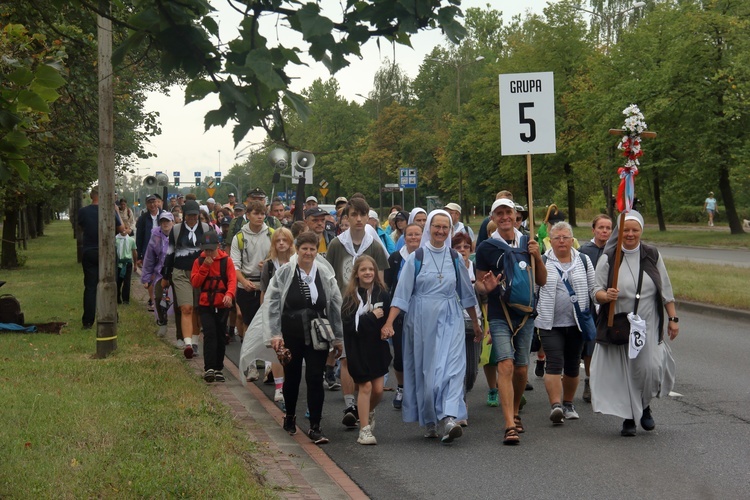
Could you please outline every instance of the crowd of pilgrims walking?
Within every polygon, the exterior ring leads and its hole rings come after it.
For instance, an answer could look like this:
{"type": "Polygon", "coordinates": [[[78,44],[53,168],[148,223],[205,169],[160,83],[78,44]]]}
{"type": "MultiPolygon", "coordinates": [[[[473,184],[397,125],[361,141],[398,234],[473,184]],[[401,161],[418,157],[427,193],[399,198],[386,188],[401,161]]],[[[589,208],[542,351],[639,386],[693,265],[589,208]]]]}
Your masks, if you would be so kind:
{"type": "Polygon", "coordinates": [[[640,242],[644,219],[635,210],[626,214],[621,245],[622,257],[618,283],[613,284],[612,264],[617,244],[611,218],[601,214],[592,221],[592,239],[580,246],[562,212],[549,213],[538,235],[528,235],[526,211],[508,191],[500,191],[477,233],[461,221],[461,206],[453,202],[429,212],[417,207],[408,212],[395,205],[383,224],[361,194],[337,198],[334,211],[326,212],[312,195],[305,202],[302,220],[297,221],[279,198],[268,201],[265,191],[255,187],[240,203],[232,192],[224,205],[210,198],[203,205],[192,195],[173,197],[166,208],[158,194],[148,195],[145,209],[136,220],[125,202],[118,215],[126,222],[117,244],[125,264],[119,284],[137,267],[161,337],[166,336],[169,316],[174,316],[177,346],[188,360],[197,355],[201,336],[206,383],[223,382],[225,348],[237,335],[242,343],[239,369],[248,383],[260,379],[275,384],[274,399],[284,410],[283,429],[296,434],[299,391],[304,371],[309,439],[318,444],[329,442],[321,426],[326,389],[343,393],[342,426],[359,429],[357,443],[376,445],[376,409],[382,401],[390,368],[396,380],[391,405],[401,411],[403,422],[418,422],[425,437],[449,444],[462,436],[470,421],[465,396],[476,384],[480,365],[488,383],[486,404],[502,409],[501,442],[516,446],[526,429],[520,415],[528,382],[531,352],[537,352],[533,372],[542,379],[549,399],[551,426],[581,418],[574,403],[583,360],[583,399],[596,412],[622,418],[621,436],[636,436],[637,424],[647,432],[656,428],[650,400],[669,393],[674,383],[674,361],[664,333],[673,341],[679,329],[670,280],[659,251],[640,242]],[[645,341],[639,349],[610,342],[605,321],[599,319],[614,305],[616,313],[635,313],[633,326],[645,341]],[[524,308],[510,302],[513,273],[529,275],[533,306],[524,308]],[[596,316],[595,334],[585,327],[596,316]],[[135,245],[127,242],[135,225],[135,245]]]}

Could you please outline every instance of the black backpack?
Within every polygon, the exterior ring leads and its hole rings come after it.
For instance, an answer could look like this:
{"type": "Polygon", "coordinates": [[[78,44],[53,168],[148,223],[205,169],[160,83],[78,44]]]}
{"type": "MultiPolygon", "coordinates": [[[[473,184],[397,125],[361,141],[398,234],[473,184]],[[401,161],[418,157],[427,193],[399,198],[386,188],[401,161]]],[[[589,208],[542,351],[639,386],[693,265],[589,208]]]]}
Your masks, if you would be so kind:
{"type": "Polygon", "coordinates": [[[9,323],[23,325],[25,319],[24,314],[21,310],[20,302],[12,295],[8,294],[0,295],[0,323],[9,323]]]}

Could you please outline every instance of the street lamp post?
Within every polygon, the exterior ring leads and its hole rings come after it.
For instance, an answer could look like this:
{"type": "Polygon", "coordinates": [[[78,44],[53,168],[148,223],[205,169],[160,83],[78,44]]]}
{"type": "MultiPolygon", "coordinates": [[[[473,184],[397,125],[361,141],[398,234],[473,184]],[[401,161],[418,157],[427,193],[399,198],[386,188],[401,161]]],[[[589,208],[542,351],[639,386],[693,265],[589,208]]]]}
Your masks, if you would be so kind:
{"type": "MultiPolygon", "coordinates": [[[[460,107],[461,103],[460,90],[460,73],[463,68],[467,66],[483,60],[484,56],[477,56],[475,59],[462,64],[457,60],[451,61],[435,58],[427,58],[429,60],[454,67],[456,72],[456,90],[457,112],[457,117],[460,116],[460,107]]],[[[458,168],[459,178],[459,204],[462,209],[462,213],[468,214],[463,211],[463,189],[462,164],[459,160],[458,168]]]]}

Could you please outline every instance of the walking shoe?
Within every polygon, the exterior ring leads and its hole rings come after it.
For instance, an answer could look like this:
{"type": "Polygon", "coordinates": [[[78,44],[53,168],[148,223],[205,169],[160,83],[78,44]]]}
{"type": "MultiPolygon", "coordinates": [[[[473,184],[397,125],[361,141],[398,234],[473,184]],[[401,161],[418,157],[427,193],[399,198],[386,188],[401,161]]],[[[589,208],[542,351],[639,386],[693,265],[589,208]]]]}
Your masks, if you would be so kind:
{"type": "Polygon", "coordinates": [[[499,407],[498,389],[494,388],[496,389],[489,389],[488,391],[486,405],[492,407],[499,407]]]}
{"type": "Polygon", "coordinates": [[[545,371],[545,360],[543,359],[539,360],[539,358],[536,362],[535,373],[536,376],[540,378],[544,377],[545,371]]]}
{"type": "Polygon", "coordinates": [[[441,443],[448,444],[452,442],[456,439],[461,437],[463,433],[461,426],[456,423],[452,417],[445,417],[443,427],[444,434],[441,439],[441,443]]]}
{"type": "Polygon", "coordinates": [[[460,419],[462,420],[457,420],[456,423],[457,424],[462,427],[468,427],[468,420],[466,419],[460,419]]]}
{"type": "Polygon", "coordinates": [[[357,416],[358,414],[356,405],[352,405],[344,410],[344,416],[342,420],[342,424],[349,428],[355,428],[358,420],[357,416]]]}
{"type": "Polygon", "coordinates": [[[176,344],[176,348],[179,349],[184,349],[185,345],[184,341],[181,339],[177,339],[176,344]]]}
{"type": "Polygon", "coordinates": [[[283,420],[282,428],[286,431],[291,435],[295,435],[297,430],[296,425],[296,416],[292,415],[284,415],[283,420]]]}
{"type": "Polygon", "coordinates": [[[215,377],[215,381],[218,382],[225,382],[225,378],[222,371],[220,370],[216,370],[214,375],[215,377]]]}
{"type": "Polygon", "coordinates": [[[427,423],[425,432],[424,437],[427,438],[435,438],[439,437],[437,430],[436,424],[434,423],[427,423]]]}
{"type": "Polygon", "coordinates": [[[204,372],[204,377],[203,375],[204,380],[208,383],[210,383],[214,382],[215,378],[215,372],[213,369],[209,369],[204,372]]]}
{"type": "Polygon", "coordinates": [[[154,304],[152,299],[149,299],[148,302],[148,312],[154,312],[154,304]]]}
{"type": "Polygon", "coordinates": [[[403,388],[397,388],[394,397],[392,404],[394,409],[400,410],[402,408],[403,396],[403,388]]]}
{"type": "Polygon", "coordinates": [[[564,413],[561,404],[554,404],[549,417],[553,424],[558,425],[564,423],[564,413]]]}
{"type": "Polygon", "coordinates": [[[325,437],[320,426],[316,425],[311,427],[308,432],[308,436],[314,443],[319,445],[328,443],[329,441],[327,437],[325,437]]]}
{"type": "Polygon", "coordinates": [[[274,395],[274,402],[280,402],[284,401],[283,390],[281,389],[276,389],[274,395]]]}
{"type": "Polygon", "coordinates": [[[533,391],[534,389],[533,385],[532,385],[527,381],[525,389],[525,391],[533,391]]]}
{"type": "Polygon", "coordinates": [[[584,382],[584,386],[582,398],[584,402],[589,403],[591,402],[591,391],[589,379],[585,379],[584,382]]]}
{"type": "Polygon", "coordinates": [[[628,437],[632,437],[636,435],[637,430],[634,419],[624,419],[621,431],[621,436],[628,437]]]}
{"type": "Polygon", "coordinates": [[[193,354],[194,356],[198,356],[199,355],[198,350],[198,345],[196,344],[192,344],[193,354]]]}
{"type": "Polygon", "coordinates": [[[579,415],[575,409],[574,405],[571,403],[564,403],[562,408],[564,419],[568,420],[580,419],[579,415]]]}
{"type": "Polygon", "coordinates": [[[260,376],[257,367],[253,363],[248,369],[247,374],[247,378],[246,378],[248,382],[253,382],[258,380],[260,376]]]}
{"type": "Polygon", "coordinates": [[[325,381],[328,389],[332,391],[337,390],[341,388],[341,384],[336,380],[335,374],[333,370],[327,370],[325,376],[325,381]]]}
{"type": "Polygon", "coordinates": [[[367,445],[376,445],[377,441],[372,432],[372,427],[373,426],[369,425],[364,427],[359,431],[359,435],[357,441],[358,444],[367,445]]]}
{"type": "Polygon", "coordinates": [[[375,410],[373,410],[369,412],[368,420],[369,426],[371,431],[374,432],[375,426],[375,410]]]}
{"type": "Polygon", "coordinates": [[[644,408],[642,416],[640,420],[641,426],[645,431],[651,431],[655,429],[655,422],[653,417],[651,413],[650,406],[644,408]]]}
{"type": "Polygon", "coordinates": [[[183,352],[186,359],[192,359],[193,357],[193,349],[192,345],[185,345],[183,352]]]}
{"type": "Polygon", "coordinates": [[[168,325],[166,324],[162,325],[159,325],[158,332],[157,334],[159,338],[163,338],[166,336],[168,325]]]}

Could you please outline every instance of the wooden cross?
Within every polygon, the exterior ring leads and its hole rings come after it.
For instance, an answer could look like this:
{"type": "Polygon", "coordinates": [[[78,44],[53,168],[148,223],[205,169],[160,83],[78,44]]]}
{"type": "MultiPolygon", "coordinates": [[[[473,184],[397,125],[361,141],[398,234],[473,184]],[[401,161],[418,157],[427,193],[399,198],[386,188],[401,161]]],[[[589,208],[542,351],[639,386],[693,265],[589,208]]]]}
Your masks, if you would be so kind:
{"type": "MultiPolygon", "coordinates": [[[[616,287],[619,277],[619,270],[622,252],[622,243],[624,228],[625,216],[626,212],[624,211],[620,213],[618,225],[618,236],[615,255],[613,278],[612,285],[616,287]]],[[[608,324],[607,322],[608,327],[613,326],[613,322],[615,311],[614,302],[609,306],[608,324]]],[[[657,133],[652,131],[644,131],[639,134],[641,138],[656,138],[657,133]]],[[[624,135],[625,131],[621,129],[609,129],[609,135],[624,135]]]]}

